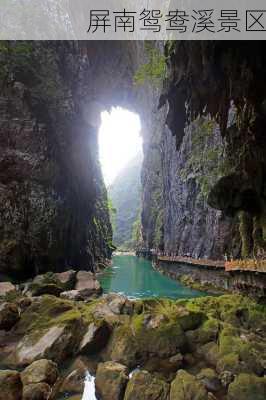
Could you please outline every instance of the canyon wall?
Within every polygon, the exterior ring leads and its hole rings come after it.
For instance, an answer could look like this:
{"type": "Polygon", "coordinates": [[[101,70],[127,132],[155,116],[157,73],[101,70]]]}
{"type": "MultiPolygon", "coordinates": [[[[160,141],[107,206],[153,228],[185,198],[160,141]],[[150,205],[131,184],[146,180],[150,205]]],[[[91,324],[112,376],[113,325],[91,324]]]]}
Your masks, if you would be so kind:
{"type": "Polygon", "coordinates": [[[143,99],[140,106],[139,96],[133,88],[133,77],[140,59],[144,57],[142,43],[121,42],[2,42],[0,54],[0,77],[1,81],[0,114],[0,274],[16,277],[25,277],[50,270],[61,270],[71,267],[78,269],[93,270],[111,256],[112,248],[112,233],[109,219],[106,190],[103,181],[99,164],[97,134],[100,122],[100,112],[117,105],[137,111],[138,106],[143,113],[149,115],[149,110],[145,104],[144,92],[140,89],[140,95],[143,99]]]}
{"type": "MultiPolygon", "coordinates": [[[[265,257],[265,237],[266,232],[265,217],[265,161],[266,157],[265,126],[265,103],[266,83],[264,71],[266,62],[264,44],[259,42],[248,43],[244,42],[176,42],[165,45],[165,57],[167,68],[158,104],[161,111],[166,109],[165,125],[161,131],[159,141],[162,155],[157,162],[157,166],[161,165],[162,174],[156,180],[159,189],[154,190],[159,200],[156,208],[148,210],[148,215],[153,214],[153,219],[160,218],[161,222],[159,242],[155,240],[144,242],[149,247],[156,247],[169,253],[197,257],[222,258],[226,255],[234,257],[265,257]]],[[[146,214],[143,220],[144,239],[151,230],[146,221],[150,218],[146,214]]],[[[155,151],[150,147],[147,152],[148,156],[155,151]]],[[[145,173],[149,175],[149,169],[144,165],[145,173]]]]}

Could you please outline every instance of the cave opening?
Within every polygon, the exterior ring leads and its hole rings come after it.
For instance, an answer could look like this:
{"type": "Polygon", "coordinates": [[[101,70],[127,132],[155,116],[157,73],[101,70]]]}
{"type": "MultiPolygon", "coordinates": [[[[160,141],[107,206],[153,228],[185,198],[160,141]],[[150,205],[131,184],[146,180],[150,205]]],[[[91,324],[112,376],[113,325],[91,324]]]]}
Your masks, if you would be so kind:
{"type": "Polygon", "coordinates": [[[141,129],[141,123],[139,115],[120,107],[112,107],[110,111],[105,110],[101,114],[101,123],[99,131],[99,153],[103,176],[107,187],[112,184],[118,175],[132,159],[142,152],[142,139],[140,135],[141,129]]]}
{"type": "Polygon", "coordinates": [[[107,189],[110,218],[112,223],[113,233],[113,243],[118,249],[123,251],[134,249],[134,228],[140,219],[141,197],[141,185],[140,180],[142,160],[142,150],[141,121],[139,115],[129,110],[119,107],[113,107],[108,111],[101,112],[101,123],[98,136],[99,146],[99,155],[103,176],[107,189]]]}

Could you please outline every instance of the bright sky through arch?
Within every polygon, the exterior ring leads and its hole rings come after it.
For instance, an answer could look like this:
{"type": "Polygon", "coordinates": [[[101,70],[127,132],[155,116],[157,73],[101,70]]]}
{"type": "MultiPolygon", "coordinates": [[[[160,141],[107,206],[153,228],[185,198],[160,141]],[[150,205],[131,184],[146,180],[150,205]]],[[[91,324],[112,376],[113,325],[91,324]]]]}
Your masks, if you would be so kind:
{"type": "Polygon", "coordinates": [[[131,160],[142,151],[142,139],[140,135],[141,127],[140,119],[138,115],[129,111],[119,107],[114,107],[110,112],[106,111],[101,113],[101,125],[99,131],[99,148],[100,160],[104,179],[107,186],[113,183],[114,180],[119,173],[128,163],[131,160]]]}

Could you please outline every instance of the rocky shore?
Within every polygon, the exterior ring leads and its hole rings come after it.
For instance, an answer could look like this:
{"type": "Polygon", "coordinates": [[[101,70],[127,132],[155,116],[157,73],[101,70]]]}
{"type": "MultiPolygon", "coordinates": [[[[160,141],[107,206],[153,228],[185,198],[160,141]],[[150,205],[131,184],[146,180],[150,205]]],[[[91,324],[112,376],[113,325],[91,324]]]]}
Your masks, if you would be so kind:
{"type": "Polygon", "coordinates": [[[102,295],[100,284],[92,273],[85,271],[76,272],[72,270],[63,273],[39,275],[32,281],[15,287],[9,282],[0,284],[0,344],[1,348],[0,371],[0,399],[11,400],[82,399],[85,377],[88,372],[95,377],[96,397],[101,400],[265,400],[266,391],[266,307],[240,295],[229,295],[174,301],[162,299],[132,300],[117,294],[102,295]]]}

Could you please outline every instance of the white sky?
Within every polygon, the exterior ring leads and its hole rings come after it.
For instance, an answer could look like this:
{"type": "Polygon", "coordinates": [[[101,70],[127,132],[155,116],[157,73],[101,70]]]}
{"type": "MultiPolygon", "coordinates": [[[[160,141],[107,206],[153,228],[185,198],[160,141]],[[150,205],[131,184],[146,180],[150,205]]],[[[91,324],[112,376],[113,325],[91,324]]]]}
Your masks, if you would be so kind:
{"type": "Polygon", "coordinates": [[[110,112],[105,111],[101,113],[101,125],[99,131],[99,147],[100,161],[102,166],[102,170],[105,182],[108,187],[119,173],[128,163],[132,159],[142,150],[142,138],[140,137],[141,125],[139,116],[133,113],[119,107],[112,108],[110,112]]]}

